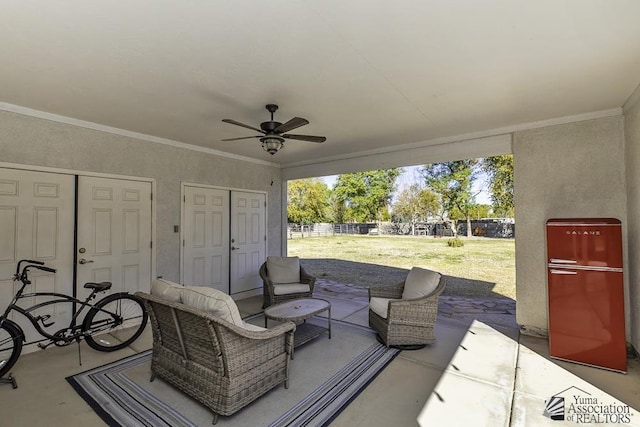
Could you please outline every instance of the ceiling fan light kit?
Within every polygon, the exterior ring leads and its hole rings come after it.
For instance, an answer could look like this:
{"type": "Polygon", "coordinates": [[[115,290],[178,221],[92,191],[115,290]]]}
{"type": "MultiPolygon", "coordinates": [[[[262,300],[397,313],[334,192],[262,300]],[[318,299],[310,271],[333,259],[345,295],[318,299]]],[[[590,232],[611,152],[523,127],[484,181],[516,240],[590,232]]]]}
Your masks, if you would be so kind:
{"type": "Polygon", "coordinates": [[[222,119],[223,122],[232,124],[254,130],[263,134],[254,136],[235,138],[224,139],[221,141],[229,141],[258,138],[261,141],[263,149],[272,155],[279,151],[284,145],[284,139],[291,139],[317,143],[323,143],[327,138],[322,136],[298,135],[284,133],[310,123],[305,118],[296,117],[283,124],[274,120],[273,116],[279,105],[272,104],[268,104],[264,107],[271,113],[271,120],[260,123],[260,129],[231,119],[222,119]]]}
{"type": "Polygon", "coordinates": [[[260,139],[263,149],[272,155],[281,149],[284,145],[284,139],[277,137],[265,137],[260,139]]]}

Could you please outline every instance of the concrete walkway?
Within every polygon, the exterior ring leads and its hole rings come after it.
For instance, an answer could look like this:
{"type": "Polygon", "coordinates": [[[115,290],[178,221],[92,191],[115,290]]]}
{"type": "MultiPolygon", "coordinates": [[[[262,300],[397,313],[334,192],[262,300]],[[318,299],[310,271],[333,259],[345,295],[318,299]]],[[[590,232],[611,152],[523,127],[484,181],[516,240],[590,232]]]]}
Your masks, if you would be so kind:
{"type": "MultiPolygon", "coordinates": [[[[515,320],[515,301],[505,298],[466,298],[445,296],[439,299],[439,315],[436,327],[436,343],[417,351],[404,351],[333,421],[332,426],[526,426],[553,426],[574,424],[621,425],[640,426],[640,363],[638,359],[629,360],[629,371],[627,375],[550,359],[547,340],[521,335],[515,320]],[[567,416],[564,422],[553,420],[544,413],[546,404],[553,397],[564,398],[565,409],[557,412],[567,416]],[[579,407],[588,413],[579,412],[579,407]]],[[[332,304],[333,318],[364,325],[368,325],[368,300],[366,288],[318,279],[313,297],[328,299],[332,304]]]]}

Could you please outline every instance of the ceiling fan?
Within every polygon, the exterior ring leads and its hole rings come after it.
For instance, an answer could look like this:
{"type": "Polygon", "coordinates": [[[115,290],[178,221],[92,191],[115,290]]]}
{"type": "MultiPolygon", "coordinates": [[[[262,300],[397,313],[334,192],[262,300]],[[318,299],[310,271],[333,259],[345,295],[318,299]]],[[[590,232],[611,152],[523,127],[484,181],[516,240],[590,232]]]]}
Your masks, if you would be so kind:
{"type": "Polygon", "coordinates": [[[308,142],[321,143],[326,141],[326,137],[305,135],[291,134],[285,133],[310,123],[305,118],[295,117],[285,123],[274,121],[273,115],[278,109],[278,105],[272,104],[267,104],[265,108],[271,113],[271,120],[260,123],[260,129],[231,119],[222,119],[223,122],[232,124],[254,130],[263,134],[261,135],[224,139],[221,141],[231,141],[257,138],[261,141],[263,149],[272,155],[283,147],[285,139],[299,140],[308,142]]]}

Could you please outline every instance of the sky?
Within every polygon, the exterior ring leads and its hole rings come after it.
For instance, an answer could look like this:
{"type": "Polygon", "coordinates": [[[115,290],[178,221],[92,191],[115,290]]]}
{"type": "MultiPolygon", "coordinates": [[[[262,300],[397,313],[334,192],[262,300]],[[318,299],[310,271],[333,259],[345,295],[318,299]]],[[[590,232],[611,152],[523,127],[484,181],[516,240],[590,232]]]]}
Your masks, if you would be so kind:
{"type": "MultiPolygon", "coordinates": [[[[397,190],[396,194],[398,194],[405,188],[416,182],[419,182],[423,179],[417,170],[423,166],[419,166],[403,167],[403,173],[397,178],[397,190]]],[[[481,191],[476,198],[476,202],[480,204],[491,204],[490,194],[486,189],[488,185],[487,180],[487,176],[483,173],[481,173],[475,182],[473,188],[474,192],[481,191]]],[[[339,175],[332,175],[330,176],[320,177],[327,185],[327,186],[332,189],[339,175]]]]}

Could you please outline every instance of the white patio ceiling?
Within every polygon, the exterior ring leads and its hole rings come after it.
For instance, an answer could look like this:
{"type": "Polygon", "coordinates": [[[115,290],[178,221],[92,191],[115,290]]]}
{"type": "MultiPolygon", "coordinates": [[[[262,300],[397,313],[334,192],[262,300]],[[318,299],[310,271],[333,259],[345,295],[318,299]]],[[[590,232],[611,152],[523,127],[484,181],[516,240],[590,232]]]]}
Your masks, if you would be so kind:
{"type": "Polygon", "coordinates": [[[310,161],[332,159],[409,144],[427,144],[440,138],[555,118],[620,108],[640,82],[640,0],[532,0],[528,1],[426,0],[224,1],[130,0],[125,2],[68,0],[3,1],[0,16],[0,108],[12,110],[16,106],[290,166],[310,161]],[[268,119],[267,102],[281,105],[275,119],[283,122],[295,116],[305,117],[312,123],[290,133],[327,136],[324,145],[288,140],[284,149],[272,157],[262,150],[257,140],[223,142],[219,139],[255,135],[253,131],[220,122],[225,117],[255,126],[268,119]]]}

